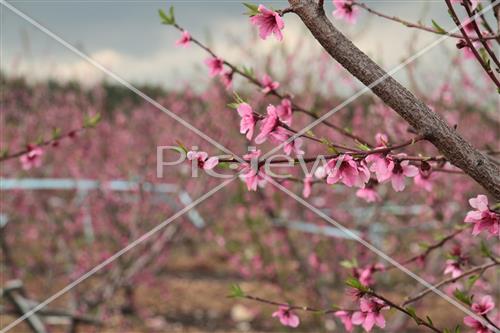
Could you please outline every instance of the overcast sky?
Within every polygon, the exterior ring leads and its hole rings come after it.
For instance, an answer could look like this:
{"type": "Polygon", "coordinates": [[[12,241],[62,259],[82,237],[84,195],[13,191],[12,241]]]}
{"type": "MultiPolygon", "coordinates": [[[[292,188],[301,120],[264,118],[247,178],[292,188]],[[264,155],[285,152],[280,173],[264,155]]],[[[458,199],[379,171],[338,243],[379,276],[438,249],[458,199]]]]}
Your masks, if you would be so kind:
{"type": "MultiPolygon", "coordinates": [[[[195,47],[185,49],[173,47],[179,33],[172,28],[161,25],[157,13],[158,8],[166,9],[173,4],[176,10],[177,21],[202,40],[210,40],[215,50],[237,62],[241,60],[230,45],[229,36],[244,41],[255,28],[249,24],[247,17],[241,15],[245,10],[240,1],[205,1],[201,0],[163,1],[63,1],[59,0],[45,1],[21,1],[9,0],[10,3],[68,42],[83,50],[93,58],[129,80],[141,83],[156,83],[171,87],[178,86],[180,82],[191,82],[196,76],[196,72],[206,55],[195,47]]],[[[40,79],[48,77],[66,80],[71,78],[90,83],[102,79],[103,74],[54,40],[6,8],[2,9],[2,30],[3,44],[1,69],[7,73],[24,74],[31,78],[40,79]]],[[[356,45],[382,63],[385,68],[390,69],[408,55],[408,43],[415,39],[414,30],[363,13],[358,24],[353,27],[338,21],[334,22],[341,30],[353,37],[356,45]]],[[[432,18],[446,28],[451,28],[452,24],[443,1],[372,1],[365,2],[375,9],[413,21],[421,20],[428,25],[432,18]]],[[[445,47],[453,51],[455,41],[449,40],[422,56],[420,61],[436,71],[443,70],[443,57],[439,55],[445,47]]],[[[291,46],[302,36],[308,34],[293,13],[285,16],[285,42],[291,46]]],[[[420,31],[417,43],[417,50],[440,37],[436,35],[420,31]]],[[[270,51],[277,42],[272,39],[259,42],[254,47],[263,53],[270,51]]],[[[261,1],[265,5],[280,8],[286,7],[287,1],[261,1]]],[[[330,18],[333,7],[330,1],[325,1],[330,18]]],[[[311,37],[309,48],[320,48],[311,37]]]]}

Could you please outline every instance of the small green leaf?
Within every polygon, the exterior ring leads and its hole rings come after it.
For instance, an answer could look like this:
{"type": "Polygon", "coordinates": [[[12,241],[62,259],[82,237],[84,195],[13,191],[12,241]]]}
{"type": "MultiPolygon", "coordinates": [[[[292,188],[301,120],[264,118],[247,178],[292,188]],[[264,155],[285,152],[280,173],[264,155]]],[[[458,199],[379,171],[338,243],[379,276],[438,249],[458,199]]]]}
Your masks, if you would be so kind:
{"type": "Polygon", "coordinates": [[[427,321],[432,327],[434,325],[432,319],[428,316],[426,316],[427,321]]]}
{"type": "Polygon", "coordinates": [[[369,289],[361,283],[358,279],[351,277],[352,278],[348,278],[345,283],[349,286],[360,291],[365,292],[369,291],[369,289]]]}
{"type": "Polygon", "coordinates": [[[484,48],[480,48],[479,51],[481,57],[483,61],[487,68],[490,68],[490,60],[489,56],[487,52],[484,48]]]}
{"type": "Polygon", "coordinates": [[[460,327],[458,324],[455,328],[454,333],[460,333],[461,328],[460,327]]]}
{"type": "Polygon", "coordinates": [[[418,245],[421,249],[426,250],[430,247],[430,244],[425,242],[420,242],[422,243],[418,243],[418,245]]]}
{"type": "Polygon", "coordinates": [[[472,298],[462,291],[458,289],[457,288],[453,294],[458,300],[470,306],[472,303],[472,298]]]}
{"type": "Polygon", "coordinates": [[[447,34],[446,30],[443,29],[436,21],[432,20],[432,24],[434,28],[438,33],[443,34],[447,34]]]}
{"type": "Polygon", "coordinates": [[[101,115],[102,114],[98,113],[92,116],[85,116],[84,120],[84,124],[83,127],[86,128],[92,128],[96,126],[101,120],[101,115]]]}
{"type": "Polygon", "coordinates": [[[189,151],[185,146],[180,140],[176,140],[176,142],[179,146],[180,150],[181,148],[186,154],[189,151]]]}
{"type": "Polygon", "coordinates": [[[242,67],[242,71],[245,75],[253,78],[254,76],[254,72],[253,68],[244,66],[242,67]]]}
{"type": "Polygon", "coordinates": [[[0,158],[6,158],[4,157],[8,156],[9,152],[9,149],[7,148],[3,148],[2,150],[1,148],[0,154],[0,158]]]}
{"type": "Polygon", "coordinates": [[[409,306],[405,308],[406,310],[411,316],[413,318],[416,320],[417,320],[417,317],[415,308],[414,308],[410,306],[409,306]]]}
{"type": "Polygon", "coordinates": [[[235,90],[234,94],[234,98],[236,103],[238,104],[245,103],[245,101],[235,90]]]}
{"type": "Polygon", "coordinates": [[[480,250],[481,254],[483,257],[487,257],[489,258],[493,256],[492,252],[491,251],[487,245],[484,241],[481,241],[480,246],[480,250]]]}
{"type": "Polygon", "coordinates": [[[241,103],[236,103],[235,102],[227,104],[228,107],[232,109],[237,109],[240,104],[241,103]]]}
{"type": "Polygon", "coordinates": [[[241,288],[238,284],[232,284],[230,288],[230,295],[227,297],[234,298],[241,298],[245,296],[245,294],[241,288]]]}
{"type": "Polygon", "coordinates": [[[54,129],[53,127],[52,134],[52,139],[55,140],[59,139],[61,135],[61,129],[56,127],[54,129]]]}
{"type": "Polygon", "coordinates": [[[172,5],[169,9],[169,13],[168,15],[161,9],[158,10],[159,15],[162,21],[162,24],[169,25],[174,25],[175,23],[174,8],[172,5]]]}
{"type": "Polygon", "coordinates": [[[467,283],[467,288],[470,289],[480,277],[479,275],[474,275],[470,276],[467,280],[466,285],[467,283]]]}
{"type": "Polygon", "coordinates": [[[369,146],[365,144],[361,143],[358,143],[357,146],[360,150],[366,151],[370,151],[371,150],[369,146]]]}
{"type": "Polygon", "coordinates": [[[258,7],[258,6],[253,4],[247,3],[243,3],[244,6],[247,7],[248,11],[244,14],[251,17],[259,14],[258,7]]]}
{"type": "Polygon", "coordinates": [[[356,259],[351,260],[353,261],[349,260],[344,260],[340,262],[340,265],[345,268],[354,268],[358,267],[358,263],[357,263],[356,259]]]}

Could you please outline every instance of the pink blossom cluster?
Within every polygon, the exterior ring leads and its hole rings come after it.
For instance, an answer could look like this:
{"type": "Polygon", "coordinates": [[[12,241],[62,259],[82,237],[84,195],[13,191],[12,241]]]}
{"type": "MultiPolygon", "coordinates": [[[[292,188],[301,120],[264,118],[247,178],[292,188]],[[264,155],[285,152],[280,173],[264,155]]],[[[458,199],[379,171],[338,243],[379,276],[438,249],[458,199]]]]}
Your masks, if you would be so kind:
{"type": "Polygon", "coordinates": [[[341,310],[334,313],[342,322],[347,332],[351,332],[354,325],[362,326],[365,331],[369,332],[376,326],[384,329],[386,323],[381,311],[390,308],[385,303],[376,297],[362,296],[359,300],[359,310],[355,311],[349,311],[341,310]]]}
{"type": "Polygon", "coordinates": [[[496,211],[491,210],[488,203],[488,198],[484,195],[479,195],[475,198],[469,199],[469,205],[476,210],[469,211],[466,216],[464,222],[474,224],[472,233],[474,236],[478,235],[481,231],[485,230],[489,233],[489,237],[494,237],[492,236],[500,237],[500,213],[496,211]]]}
{"type": "MultiPolygon", "coordinates": [[[[478,315],[484,317],[494,309],[495,305],[491,296],[487,295],[481,298],[478,302],[474,302],[471,306],[472,311],[474,311],[478,315]]],[[[473,329],[475,333],[492,333],[492,331],[486,326],[475,318],[471,316],[466,316],[463,321],[465,325],[473,329]]]]}

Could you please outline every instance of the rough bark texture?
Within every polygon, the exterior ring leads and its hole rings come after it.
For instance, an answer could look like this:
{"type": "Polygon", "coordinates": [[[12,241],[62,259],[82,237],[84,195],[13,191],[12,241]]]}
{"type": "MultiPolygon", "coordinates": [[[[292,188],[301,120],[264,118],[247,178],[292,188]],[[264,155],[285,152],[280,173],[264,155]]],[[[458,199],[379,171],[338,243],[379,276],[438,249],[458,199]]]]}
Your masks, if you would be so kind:
{"type": "MultiPolygon", "coordinates": [[[[372,91],[403,118],[421,135],[430,142],[453,164],[461,169],[479,183],[497,199],[500,199],[500,168],[486,157],[487,156],[475,148],[460,136],[455,129],[451,128],[439,114],[432,111],[421,101],[392,77],[388,77],[372,87],[372,91]]],[[[378,79],[386,75],[385,71],[354,45],[351,41],[335,28],[326,16],[322,6],[312,0],[289,0],[293,10],[297,14],[326,51],[353,75],[363,83],[368,86],[378,79]]]]}

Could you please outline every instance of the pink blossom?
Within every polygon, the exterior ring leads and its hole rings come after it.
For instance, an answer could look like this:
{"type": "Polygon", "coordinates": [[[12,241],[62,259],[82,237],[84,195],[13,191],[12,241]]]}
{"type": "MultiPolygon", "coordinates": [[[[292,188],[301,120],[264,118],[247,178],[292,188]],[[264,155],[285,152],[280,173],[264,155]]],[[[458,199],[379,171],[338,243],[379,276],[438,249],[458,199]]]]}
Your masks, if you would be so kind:
{"type": "Polygon", "coordinates": [[[198,161],[197,162],[198,167],[207,170],[213,169],[218,163],[218,158],[216,157],[212,157],[208,158],[208,154],[206,152],[200,151],[201,152],[193,151],[188,151],[187,156],[188,160],[194,161],[198,161]]]}
{"type": "Polygon", "coordinates": [[[205,60],[205,63],[208,67],[210,71],[210,75],[213,77],[218,75],[223,72],[223,67],[224,63],[222,59],[216,57],[212,57],[205,60]]]}
{"type": "Polygon", "coordinates": [[[467,214],[464,221],[466,223],[475,223],[472,233],[472,235],[476,236],[483,230],[487,230],[490,234],[490,236],[495,236],[499,235],[500,227],[500,214],[489,209],[488,198],[484,195],[479,195],[475,198],[471,198],[469,201],[470,206],[477,210],[469,211],[467,214]]]}
{"type": "Polygon", "coordinates": [[[186,30],[185,29],[182,33],[181,37],[180,39],[176,41],[176,45],[179,46],[185,47],[189,46],[190,40],[191,42],[191,37],[190,33],[186,30]]]}
{"type": "Polygon", "coordinates": [[[257,120],[250,105],[246,103],[240,103],[237,108],[237,111],[241,118],[240,125],[240,134],[246,134],[246,138],[251,141],[257,120]]]}
{"type": "Polygon", "coordinates": [[[281,104],[276,107],[278,116],[281,121],[289,126],[291,126],[292,122],[292,105],[290,100],[286,98],[282,100],[281,104]]]}
{"type": "Polygon", "coordinates": [[[450,256],[453,258],[448,260],[447,259],[444,274],[451,274],[453,278],[454,278],[462,274],[462,271],[461,266],[467,263],[468,259],[468,256],[464,255],[461,248],[462,247],[456,246],[451,250],[450,256]]]}
{"type": "Polygon", "coordinates": [[[331,14],[337,19],[343,19],[347,22],[351,24],[355,23],[359,14],[359,8],[353,6],[353,1],[349,0],[333,0],[333,3],[336,8],[336,10],[331,14]]]}
{"type": "Polygon", "coordinates": [[[468,316],[466,316],[463,321],[466,326],[470,327],[475,330],[475,333],[491,333],[491,331],[485,326],[483,324],[472,317],[468,316]]]}
{"type": "Polygon", "coordinates": [[[415,185],[428,192],[432,192],[433,188],[433,182],[431,181],[434,177],[435,173],[426,174],[421,171],[415,176],[414,181],[415,185]]]}
{"type": "Polygon", "coordinates": [[[304,151],[301,148],[303,142],[302,138],[298,137],[288,142],[288,140],[292,137],[287,131],[287,130],[281,127],[277,127],[276,129],[269,134],[272,141],[280,144],[286,142],[283,147],[284,153],[290,156],[292,152],[298,155],[303,155],[304,151]]]}
{"type": "Polygon", "coordinates": [[[251,23],[259,28],[259,35],[264,41],[270,35],[274,34],[278,41],[283,41],[283,35],[281,30],[285,29],[284,28],[284,22],[281,17],[278,13],[268,9],[263,5],[259,5],[258,10],[259,14],[255,15],[250,18],[251,23]]]}
{"type": "Polygon", "coordinates": [[[383,133],[378,133],[375,135],[376,145],[377,143],[377,148],[380,148],[387,147],[389,141],[387,135],[383,133]]]}
{"type": "Polygon", "coordinates": [[[469,33],[474,33],[475,31],[474,24],[472,19],[468,18],[462,24],[463,28],[469,33]]]}
{"type": "Polygon", "coordinates": [[[267,106],[267,116],[263,120],[260,128],[260,132],[254,141],[258,144],[261,144],[266,141],[270,133],[274,131],[278,127],[279,123],[279,119],[278,114],[276,108],[272,105],[267,106]]]}
{"type": "MultiPolygon", "coordinates": [[[[387,181],[391,177],[394,166],[394,161],[389,157],[384,154],[370,154],[364,159],[370,166],[370,171],[374,172],[376,176],[378,182],[381,183],[387,181]]],[[[382,148],[384,147],[378,147],[375,149],[382,148]]]]}
{"type": "Polygon", "coordinates": [[[246,183],[248,191],[256,191],[258,186],[262,186],[266,183],[265,174],[258,166],[258,159],[261,154],[261,150],[257,150],[243,156],[246,161],[249,161],[249,163],[242,164],[241,169],[243,173],[239,177],[246,183]]]}
{"type": "Polygon", "coordinates": [[[42,163],[42,159],[41,158],[44,152],[43,152],[42,148],[35,146],[28,145],[28,152],[21,156],[20,155],[20,160],[22,167],[23,170],[30,170],[31,168],[35,168],[40,167],[42,163]]]}
{"type": "Polygon", "coordinates": [[[462,262],[451,259],[450,259],[446,261],[446,265],[445,267],[444,274],[451,274],[452,278],[455,278],[461,275],[462,273],[461,267],[461,263],[462,262]]]}
{"type": "Polygon", "coordinates": [[[368,298],[364,297],[360,299],[360,311],[353,312],[352,319],[352,323],[355,325],[361,325],[368,333],[375,325],[381,328],[385,328],[385,320],[383,316],[380,311],[387,308],[384,303],[380,300],[375,298],[368,298]]]}
{"type": "Polygon", "coordinates": [[[337,311],[333,314],[336,316],[340,319],[344,326],[346,331],[349,332],[351,332],[353,328],[352,318],[351,317],[351,313],[350,313],[346,311],[337,311]]]}
{"type": "MultiPolygon", "coordinates": [[[[414,177],[420,172],[416,166],[410,165],[408,160],[400,161],[395,162],[392,171],[391,178],[391,182],[393,189],[397,192],[403,191],[406,185],[405,182],[405,177],[414,177]]],[[[404,157],[404,153],[397,156],[400,157],[404,157]]]]}
{"type": "Polygon", "coordinates": [[[370,203],[374,202],[378,202],[382,201],[380,196],[374,188],[373,188],[366,187],[361,189],[357,190],[356,195],[357,197],[362,199],[370,203]]]}
{"type": "Polygon", "coordinates": [[[221,76],[221,80],[226,89],[230,89],[232,85],[233,76],[233,72],[229,70],[230,71],[224,71],[221,76]]]}
{"type": "Polygon", "coordinates": [[[328,161],[327,166],[328,175],[327,180],[327,184],[334,184],[340,181],[345,185],[349,187],[356,186],[362,188],[368,182],[370,175],[368,168],[363,164],[359,164],[349,155],[344,154],[337,157],[328,161]]]}
{"type": "Polygon", "coordinates": [[[308,198],[310,196],[312,189],[312,185],[313,179],[312,175],[309,174],[305,176],[304,180],[304,184],[303,193],[302,193],[304,198],[308,198]]]}
{"type": "Polygon", "coordinates": [[[282,325],[291,327],[295,328],[296,327],[300,324],[300,320],[298,316],[292,312],[290,308],[285,306],[280,306],[278,311],[274,312],[271,317],[278,317],[282,325]]]}
{"type": "Polygon", "coordinates": [[[264,74],[261,81],[262,87],[263,85],[262,92],[265,94],[267,94],[271,92],[272,91],[274,91],[279,88],[280,85],[279,82],[275,81],[273,81],[271,77],[267,74],[264,74]]]}
{"type": "Polygon", "coordinates": [[[485,295],[487,296],[483,296],[479,302],[474,302],[471,307],[473,311],[480,315],[484,315],[491,311],[495,306],[491,296],[485,295]]]}
{"type": "Polygon", "coordinates": [[[374,264],[370,265],[369,265],[364,268],[360,268],[356,269],[355,273],[355,277],[357,277],[362,284],[366,286],[370,286],[374,284],[373,273],[374,273],[378,271],[382,271],[386,268],[383,265],[379,264],[374,264]]]}

